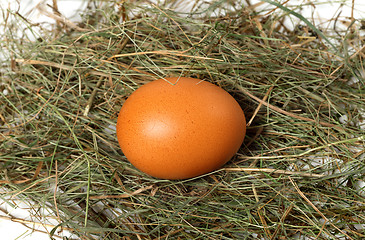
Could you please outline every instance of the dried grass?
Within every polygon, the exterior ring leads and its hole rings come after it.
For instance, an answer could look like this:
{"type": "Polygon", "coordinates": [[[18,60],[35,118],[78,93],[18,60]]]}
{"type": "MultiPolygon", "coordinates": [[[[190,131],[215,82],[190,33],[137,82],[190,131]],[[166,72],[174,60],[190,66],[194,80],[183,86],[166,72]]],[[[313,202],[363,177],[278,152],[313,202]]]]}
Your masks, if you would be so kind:
{"type": "MultiPolygon", "coordinates": [[[[275,1],[266,1],[281,9],[272,13],[256,11],[256,6],[230,10],[221,0],[202,11],[203,2],[197,0],[195,4],[200,10],[189,14],[176,12],[161,4],[157,5],[116,1],[89,2],[98,7],[85,13],[81,24],[72,23],[57,15],[56,1],[48,14],[58,20],[51,30],[27,23],[27,27],[41,29],[41,33],[33,40],[26,36],[17,37],[14,33],[20,21],[26,22],[26,17],[11,12],[2,26],[6,31],[1,40],[4,58],[1,63],[0,156],[0,186],[10,190],[1,197],[11,196],[34,201],[37,206],[50,206],[60,223],[50,234],[55,234],[57,228],[66,228],[82,239],[154,239],[291,239],[299,235],[314,239],[364,239],[365,231],[354,226],[365,223],[365,199],[356,188],[356,182],[365,178],[364,129],[355,124],[362,121],[365,107],[364,78],[360,74],[364,69],[363,37],[359,19],[355,19],[347,30],[319,29],[308,20],[304,20],[298,7],[293,12],[275,1]],[[244,144],[235,157],[223,168],[207,175],[183,181],[171,181],[154,179],[138,171],[128,162],[119,149],[114,131],[117,115],[126,98],[138,87],[148,82],[166,76],[188,76],[203,79],[223,87],[240,103],[250,124],[244,144]],[[284,19],[300,17],[305,27],[290,31],[285,28],[284,19]],[[348,120],[345,124],[341,119],[345,114],[348,120]],[[222,13],[210,18],[211,12],[222,13]],[[352,76],[359,76],[357,81],[350,80],[352,76]]],[[[171,1],[170,7],[180,1],[171,1]]]]}

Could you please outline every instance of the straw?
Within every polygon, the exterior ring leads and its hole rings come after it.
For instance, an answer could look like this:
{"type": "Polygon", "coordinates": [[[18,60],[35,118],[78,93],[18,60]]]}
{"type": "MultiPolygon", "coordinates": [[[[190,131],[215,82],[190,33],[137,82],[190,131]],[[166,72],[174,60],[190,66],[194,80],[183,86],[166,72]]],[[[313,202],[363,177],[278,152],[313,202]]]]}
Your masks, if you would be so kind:
{"type": "MultiPolygon", "coordinates": [[[[5,32],[1,37],[2,50],[0,96],[0,186],[7,189],[2,198],[17,198],[34,201],[34,208],[47,206],[53,210],[59,225],[47,224],[55,227],[49,235],[56,235],[58,230],[65,229],[82,239],[291,239],[301,236],[316,239],[365,239],[365,231],[358,226],[365,222],[363,192],[358,190],[359,183],[364,180],[364,118],[365,104],[364,97],[363,32],[360,27],[360,19],[355,19],[347,30],[340,30],[341,19],[331,19],[337,22],[337,28],[320,28],[310,19],[304,18],[299,6],[293,6],[290,1],[264,1],[272,4],[264,10],[246,0],[234,6],[221,0],[209,5],[197,0],[189,13],[175,9],[181,1],[152,4],[140,1],[91,1],[79,24],[57,14],[56,0],[51,8],[43,7],[56,23],[50,29],[41,25],[36,26],[16,12],[2,11],[9,16],[0,26],[5,32]],[[146,83],[166,76],[188,76],[211,82],[228,91],[240,104],[250,122],[245,140],[238,153],[222,169],[196,178],[179,181],[171,181],[152,178],[136,169],[129,163],[119,148],[115,133],[117,115],[125,100],[136,89],[146,83]],[[286,25],[285,19],[299,21],[296,29],[290,30],[286,25]],[[15,31],[27,29],[35,36],[15,35],[15,31]],[[304,32],[303,26],[312,31],[304,32]]],[[[30,225],[29,221],[8,217],[15,221],[30,225]]],[[[318,0],[307,4],[319,4],[318,0]]]]}

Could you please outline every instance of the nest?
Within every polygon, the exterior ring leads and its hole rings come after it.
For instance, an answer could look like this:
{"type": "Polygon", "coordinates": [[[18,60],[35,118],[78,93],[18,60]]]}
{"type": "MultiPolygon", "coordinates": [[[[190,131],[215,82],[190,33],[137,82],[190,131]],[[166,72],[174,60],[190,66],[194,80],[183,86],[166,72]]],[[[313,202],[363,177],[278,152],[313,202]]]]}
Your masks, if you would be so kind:
{"type": "MultiPolygon", "coordinates": [[[[365,221],[364,192],[357,189],[365,174],[364,126],[365,105],[364,90],[364,53],[361,21],[354,19],[346,30],[318,28],[300,14],[300,9],[270,1],[272,9],[261,11],[243,1],[240,6],[221,1],[208,5],[196,0],[194,11],[187,13],[172,10],[179,1],[173,1],[168,4],[153,4],[146,2],[108,1],[90,2],[81,22],[75,23],[60,17],[55,6],[48,14],[57,21],[50,30],[41,25],[33,25],[18,13],[11,13],[1,27],[6,30],[2,42],[4,57],[1,61],[0,158],[0,186],[4,189],[3,198],[17,198],[32,202],[34,209],[48,206],[57,222],[48,234],[55,239],[61,231],[70,231],[76,239],[288,239],[302,236],[319,239],[365,239],[365,231],[357,226],[365,221]],[[125,158],[118,145],[115,133],[116,117],[126,98],[141,85],[159,78],[176,76],[194,77],[211,82],[225,89],[240,103],[247,117],[247,135],[241,148],[234,158],[221,169],[193,179],[174,181],[155,179],[135,169],[125,158]],[[29,29],[36,29],[41,33],[30,36],[15,36],[12,30],[19,28],[19,21],[24,21],[29,29]],[[290,30],[285,24],[285,19],[299,19],[300,23],[290,30]]],[[[46,224],[48,216],[36,211],[38,222],[46,224]]]]}

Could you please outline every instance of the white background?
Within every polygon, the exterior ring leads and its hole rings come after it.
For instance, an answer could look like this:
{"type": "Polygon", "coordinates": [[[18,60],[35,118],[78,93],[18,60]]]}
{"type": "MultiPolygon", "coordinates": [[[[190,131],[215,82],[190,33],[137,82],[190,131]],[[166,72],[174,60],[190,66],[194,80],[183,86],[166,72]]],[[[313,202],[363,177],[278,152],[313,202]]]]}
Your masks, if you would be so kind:
{"type": "MultiPolygon", "coordinates": [[[[58,223],[56,219],[52,214],[47,212],[47,208],[37,209],[32,209],[32,202],[16,198],[12,199],[12,194],[3,188],[0,188],[0,235],[3,240],[21,239],[32,240],[38,240],[49,239],[47,232],[52,229],[52,225],[57,225],[58,223]],[[35,211],[41,212],[43,216],[49,216],[45,218],[31,218],[30,212],[35,213],[35,211]],[[15,221],[24,220],[34,223],[32,224],[27,223],[27,227],[15,221]],[[20,220],[12,220],[9,218],[16,218],[20,220]],[[36,229],[39,231],[33,231],[30,229],[36,229]],[[46,233],[38,232],[42,231],[46,233]]],[[[14,11],[18,10],[21,14],[34,23],[42,23],[49,22],[53,24],[54,20],[45,16],[39,9],[43,6],[47,11],[52,12],[51,8],[45,7],[47,3],[52,6],[52,0],[22,0],[18,1],[10,0],[0,0],[0,22],[2,22],[2,17],[1,12],[9,10],[14,11]]],[[[340,1],[332,1],[332,3],[328,0],[326,4],[306,7],[302,13],[305,17],[310,19],[323,27],[330,27],[327,20],[335,18],[339,12],[340,1]]],[[[58,0],[58,7],[60,12],[67,18],[75,22],[79,20],[79,10],[86,6],[85,1],[79,0],[58,0]]],[[[355,19],[361,19],[361,16],[365,21],[365,14],[359,9],[365,9],[365,1],[361,0],[355,0],[355,4],[357,10],[354,14],[355,19]]],[[[347,0],[345,6],[342,10],[340,19],[349,22],[351,14],[351,6],[352,0],[347,0]]],[[[181,1],[179,11],[187,10],[188,4],[183,3],[192,3],[189,0],[181,1]]],[[[289,4],[310,2],[308,0],[290,0],[289,4]]],[[[7,57],[2,55],[7,51],[3,48],[0,52],[0,59],[7,57]]],[[[364,181],[359,184],[359,191],[364,191],[364,181]]],[[[60,233],[60,235],[72,237],[66,230],[60,233]]],[[[259,8],[264,8],[268,5],[263,4],[259,8]]],[[[251,0],[252,4],[260,2],[251,0]]]]}

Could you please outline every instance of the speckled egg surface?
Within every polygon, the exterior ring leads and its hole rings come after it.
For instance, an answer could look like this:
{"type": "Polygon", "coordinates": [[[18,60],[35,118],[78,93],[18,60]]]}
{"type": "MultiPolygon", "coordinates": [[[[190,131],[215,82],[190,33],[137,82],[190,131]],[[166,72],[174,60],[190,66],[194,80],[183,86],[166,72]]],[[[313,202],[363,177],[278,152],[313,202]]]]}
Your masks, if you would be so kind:
{"type": "Polygon", "coordinates": [[[133,92],[123,105],[120,111],[117,122],[117,138],[123,152],[129,161],[138,169],[154,177],[165,179],[187,179],[208,173],[221,167],[234,156],[242,144],[246,130],[246,123],[244,114],[240,106],[232,96],[221,88],[208,82],[197,79],[180,77],[181,78],[168,78],[156,80],[148,83],[133,92]]]}

